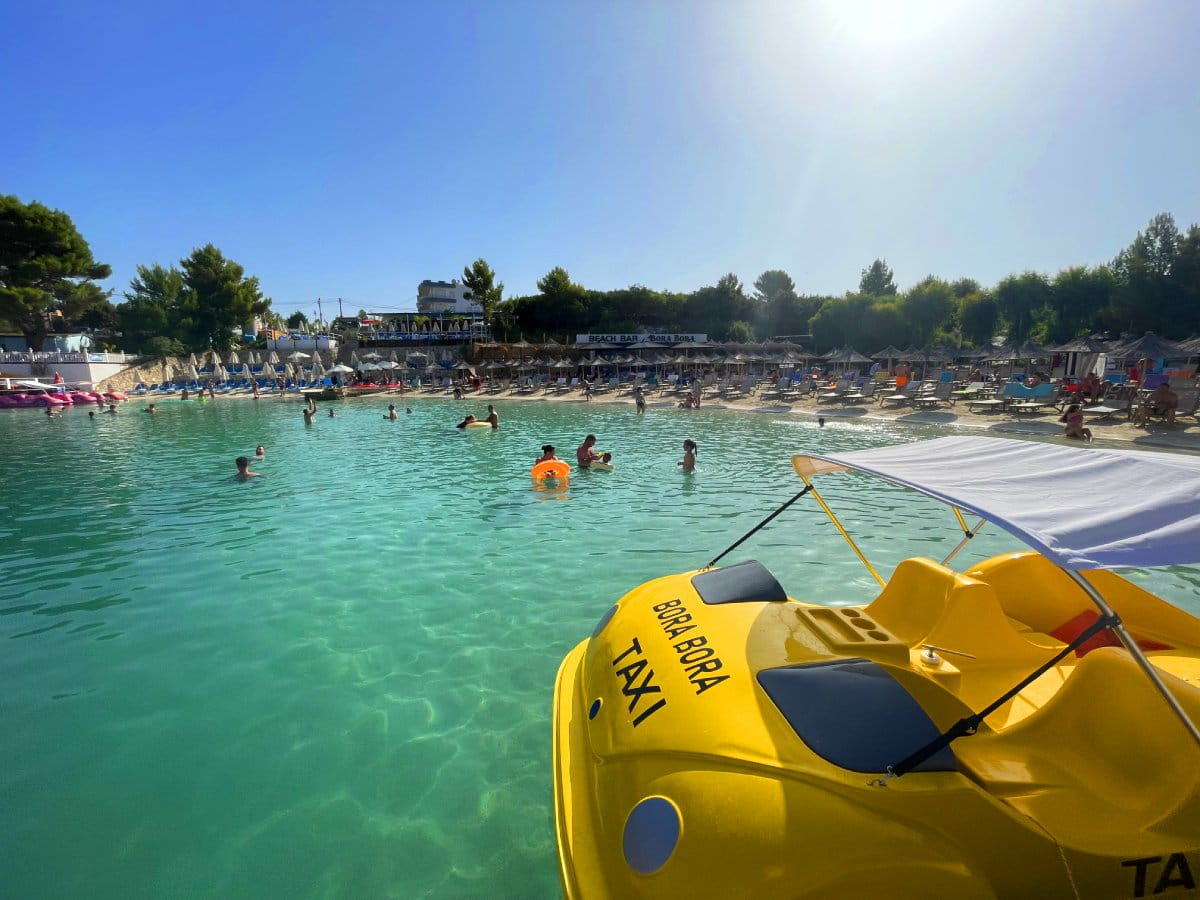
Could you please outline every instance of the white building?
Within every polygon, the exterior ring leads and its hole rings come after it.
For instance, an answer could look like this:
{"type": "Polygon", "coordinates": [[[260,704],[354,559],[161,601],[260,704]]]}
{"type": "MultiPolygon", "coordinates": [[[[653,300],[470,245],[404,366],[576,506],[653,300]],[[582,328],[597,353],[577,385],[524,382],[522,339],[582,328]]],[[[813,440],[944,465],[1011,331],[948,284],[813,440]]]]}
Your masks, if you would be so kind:
{"type": "Polygon", "coordinates": [[[417,308],[418,312],[424,314],[462,313],[467,314],[481,314],[483,310],[480,304],[466,296],[469,291],[466,285],[455,279],[448,282],[427,280],[422,281],[418,287],[417,308]]]}

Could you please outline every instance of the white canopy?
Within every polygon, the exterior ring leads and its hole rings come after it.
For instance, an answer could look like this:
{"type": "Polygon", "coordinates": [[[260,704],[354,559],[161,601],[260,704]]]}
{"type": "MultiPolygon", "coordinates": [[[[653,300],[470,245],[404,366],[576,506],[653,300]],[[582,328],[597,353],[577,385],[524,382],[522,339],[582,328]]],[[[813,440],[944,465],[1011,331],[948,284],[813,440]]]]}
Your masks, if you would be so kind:
{"type": "Polygon", "coordinates": [[[1200,563],[1200,456],[1076,447],[1016,440],[963,436],[843,453],[796,455],[792,461],[797,473],[807,476],[852,469],[874,474],[983,517],[1006,530],[1063,568],[1077,570],[1200,563]]]}

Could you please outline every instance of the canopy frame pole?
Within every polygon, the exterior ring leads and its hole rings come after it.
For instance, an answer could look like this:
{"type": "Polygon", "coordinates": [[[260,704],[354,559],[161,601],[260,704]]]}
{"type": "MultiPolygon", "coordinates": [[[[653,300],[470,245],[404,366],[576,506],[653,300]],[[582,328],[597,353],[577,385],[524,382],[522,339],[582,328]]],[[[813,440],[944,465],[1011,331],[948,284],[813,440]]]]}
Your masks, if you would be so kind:
{"type": "Polygon", "coordinates": [[[816,489],[811,480],[806,476],[802,474],[800,476],[811,493],[833,524],[877,582],[882,589],[886,586],[886,582],[881,577],[865,555],[854,541],[816,489]]]}
{"type": "Polygon", "coordinates": [[[1102,617],[1111,619],[1113,623],[1110,627],[1173,711],[1195,742],[1200,748],[1200,730],[1161,679],[1153,665],[1126,629],[1120,619],[1095,587],[1076,571],[1060,567],[1088,596],[1100,611],[1102,617]]]}
{"type": "Polygon", "coordinates": [[[968,543],[978,534],[981,529],[987,522],[986,518],[981,517],[973,529],[968,528],[959,510],[955,507],[955,513],[959,520],[964,532],[964,536],[955,548],[941,561],[941,565],[947,566],[968,543]]]}

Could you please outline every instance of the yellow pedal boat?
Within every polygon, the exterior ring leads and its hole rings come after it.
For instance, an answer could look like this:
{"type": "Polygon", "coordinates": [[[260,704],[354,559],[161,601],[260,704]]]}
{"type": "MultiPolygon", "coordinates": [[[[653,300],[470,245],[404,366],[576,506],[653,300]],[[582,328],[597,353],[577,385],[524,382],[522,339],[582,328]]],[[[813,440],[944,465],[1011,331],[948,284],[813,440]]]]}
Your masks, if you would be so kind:
{"type": "Polygon", "coordinates": [[[1200,457],[1074,447],[977,437],[950,437],[893,447],[792,458],[804,490],[821,504],[882,588],[853,607],[799,603],[756,561],[671,575],[641,585],[622,597],[559,667],[553,721],[556,831],[563,887],[567,898],[1115,898],[1200,897],[1200,620],[1114,573],[1115,569],[1200,563],[1200,457]],[[883,582],[814,489],[826,476],[845,471],[873,474],[948,504],[964,538],[944,560],[909,558],[883,582]],[[1021,539],[1031,551],[998,555],[956,572],[949,564],[986,522],[1021,539]]]}

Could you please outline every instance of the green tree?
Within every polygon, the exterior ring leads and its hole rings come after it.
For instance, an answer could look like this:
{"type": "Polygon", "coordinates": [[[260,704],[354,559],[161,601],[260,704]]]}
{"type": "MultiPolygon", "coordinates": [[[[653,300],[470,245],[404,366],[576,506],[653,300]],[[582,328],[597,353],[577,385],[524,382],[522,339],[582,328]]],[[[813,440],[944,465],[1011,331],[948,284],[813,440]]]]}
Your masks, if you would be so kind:
{"type": "Polygon", "coordinates": [[[1078,266],[1063,270],[1056,275],[1051,286],[1050,307],[1051,315],[1046,318],[1046,328],[1044,339],[1055,342],[1063,342],[1087,333],[1096,325],[1104,311],[1111,305],[1115,282],[1111,270],[1104,266],[1093,268],[1078,266]]]}
{"type": "Polygon", "coordinates": [[[24,204],[15,195],[0,195],[0,316],[22,331],[30,348],[40,350],[47,333],[47,317],[53,311],[61,312],[68,321],[107,301],[107,295],[90,282],[111,276],[111,268],[94,260],[91,249],[67,214],[35,202],[24,204]]]}
{"type": "Polygon", "coordinates": [[[975,279],[964,277],[956,280],[950,285],[957,300],[981,292],[981,285],[975,279]]]}
{"type": "Polygon", "coordinates": [[[467,295],[481,306],[485,322],[490,324],[497,308],[503,299],[504,283],[495,283],[495,273],[484,258],[478,258],[468,267],[463,268],[463,283],[468,289],[467,295]]]}
{"type": "Polygon", "coordinates": [[[958,303],[958,316],[962,337],[978,347],[989,346],[999,321],[999,308],[994,297],[988,292],[979,291],[962,297],[958,303]]]}
{"type": "Polygon", "coordinates": [[[128,290],[124,293],[125,301],[116,307],[117,321],[123,336],[123,346],[128,350],[139,353],[154,337],[161,336],[172,341],[179,341],[182,296],[185,291],[182,272],[174,267],[167,268],[155,263],[151,266],[139,265],[128,290]]]}
{"type": "Polygon", "coordinates": [[[1008,340],[1013,343],[1022,343],[1028,339],[1034,322],[1034,313],[1050,304],[1051,288],[1046,276],[1035,272],[1026,272],[1020,275],[1010,275],[1000,281],[995,288],[995,297],[999,310],[1006,320],[1008,327],[1008,340]]]}
{"type": "Polygon", "coordinates": [[[1139,232],[1129,247],[1119,253],[1111,265],[1116,284],[1108,318],[1113,326],[1135,332],[1153,330],[1166,336],[1183,337],[1196,325],[1197,315],[1195,304],[1197,289],[1195,268],[1190,261],[1195,259],[1195,243],[1200,237],[1191,237],[1193,229],[1181,237],[1171,214],[1163,213],[1154,217],[1144,231],[1139,232]]]}
{"type": "Polygon", "coordinates": [[[932,276],[928,276],[907,292],[903,299],[903,315],[909,326],[911,336],[914,342],[923,345],[929,342],[932,335],[935,330],[946,325],[951,319],[956,309],[955,297],[952,287],[945,282],[932,276]]]}
{"type": "Polygon", "coordinates": [[[303,311],[297,310],[285,319],[285,326],[290,329],[298,330],[308,326],[309,320],[303,311]]]}
{"type": "Polygon", "coordinates": [[[898,293],[894,280],[894,272],[883,259],[877,259],[867,268],[862,270],[859,288],[859,294],[878,296],[894,295],[898,293]]]}
{"type": "Polygon", "coordinates": [[[726,339],[733,342],[746,343],[753,341],[754,337],[754,331],[753,326],[749,322],[741,320],[737,320],[730,323],[726,332],[726,339]]]}
{"type": "Polygon", "coordinates": [[[785,270],[766,270],[754,281],[755,297],[760,301],[768,304],[777,299],[783,297],[796,298],[795,283],[785,270]]]}
{"type": "Polygon", "coordinates": [[[735,274],[731,273],[721,276],[716,285],[701,288],[686,297],[682,311],[684,319],[690,329],[702,331],[719,340],[726,340],[731,324],[736,321],[751,321],[754,316],[756,302],[747,297],[742,284],[735,274]]]}
{"type": "Polygon", "coordinates": [[[257,277],[246,277],[242,266],[226,258],[213,244],[196,249],[188,258],[181,261],[186,292],[183,297],[184,314],[181,319],[191,349],[213,348],[223,350],[234,343],[234,329],[238,327],[248,330],[255,315],[265,314],[269,310],[270,300],[263,297],[257,277]]]}

